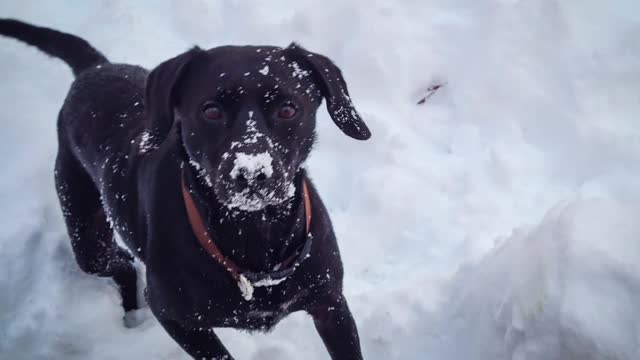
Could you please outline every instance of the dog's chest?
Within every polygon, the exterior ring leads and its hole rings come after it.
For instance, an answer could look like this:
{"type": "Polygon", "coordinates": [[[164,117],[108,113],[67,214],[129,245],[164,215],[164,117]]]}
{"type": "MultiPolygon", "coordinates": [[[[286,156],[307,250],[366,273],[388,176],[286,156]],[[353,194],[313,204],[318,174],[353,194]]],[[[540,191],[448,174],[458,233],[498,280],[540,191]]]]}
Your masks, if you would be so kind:
{"type": "Polygon", "coordinates": [[[227,306],[214,308],[208,311],[204,311],[194,314],[191,320],[195,320],[196,323],[203,324],[214,327],[230,327],[252,331],[268,331],[291,312],[297,311],[297,302],[303,294],[298,294],[284,301],[279,299],[268,297],[258,297],[250,301],[243,300],[227,306]]]}
{"type": "Polygon", "coordinates": [[[291,307],[295,301],[295,298],[272,308],[249,307],[249,310],[244,312],[236,310],[235,315],[227,318],[226,321],[228,326],[250,329],[251,330],[258,330],[267,331],[290,313],[292,309],[291,307]]]}

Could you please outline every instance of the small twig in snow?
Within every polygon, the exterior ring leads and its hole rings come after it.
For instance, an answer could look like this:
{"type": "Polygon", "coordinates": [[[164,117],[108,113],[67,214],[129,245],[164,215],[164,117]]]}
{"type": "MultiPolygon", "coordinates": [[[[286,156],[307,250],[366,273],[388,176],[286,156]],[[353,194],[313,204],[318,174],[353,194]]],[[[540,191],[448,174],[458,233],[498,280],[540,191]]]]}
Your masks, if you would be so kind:
{"type": "Polygon", "coordinates": [[[437,90],[446,85],[447,85],[446,81],[445,83],[433,85],[429,87],[425,90],[426,94],[425,96],[420,99],[417,103],[419,105],[426,103],[426,102],[437,90]]]}

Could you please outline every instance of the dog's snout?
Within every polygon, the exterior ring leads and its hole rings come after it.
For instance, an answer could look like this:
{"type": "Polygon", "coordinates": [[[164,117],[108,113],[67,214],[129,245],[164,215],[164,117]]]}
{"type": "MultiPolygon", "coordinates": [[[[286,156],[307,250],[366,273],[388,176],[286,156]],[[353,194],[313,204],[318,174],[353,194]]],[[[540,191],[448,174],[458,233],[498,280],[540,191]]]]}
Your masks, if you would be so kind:
{"type": "Polygon", "coordinates": [[[268,178],[268,176],[263,172],[259,172],[256,177],[256,181],[259,183],[264,183],[268,178]]]}
{"type": "Polygon", "coordinates": [[[266,185],[271,176],[264,171],[251,172],[248,168],[240,168],[237,175],[235,179],[236,186],[240,189],[244,189],[250,187],[258,187],[266,185]]]}
{"type": "Polygon", "coordinates": [[[236,184],[237,184],[239,188],[244,188],[248,187],[248,184],[249,182],[247,178],[244,174],[245,173],[240,173],[236,178],[236,184]]]}
{"type": "Polygon", "coordinates": [[[257,154],[240,153],[235,153],[235,158],[233,163],[233,167],[229,174],[236,187],[240,190],[247,188],[257,188],[267,186],[274,174],[274,170],[272,166],[272,158],[270,154],[266,152],[257,154]]]}

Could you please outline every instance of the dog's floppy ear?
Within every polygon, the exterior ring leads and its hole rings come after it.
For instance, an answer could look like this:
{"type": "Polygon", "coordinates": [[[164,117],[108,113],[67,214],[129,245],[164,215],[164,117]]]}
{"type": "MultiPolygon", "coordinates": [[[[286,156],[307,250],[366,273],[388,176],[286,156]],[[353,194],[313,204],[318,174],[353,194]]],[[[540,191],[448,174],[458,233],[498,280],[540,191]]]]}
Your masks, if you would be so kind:
{"type": "Polygon", "coordinates": [[[287,47],[286,51],[293,55],[294,58],[302,63],[301,66],[309,70],[326,101],[327,109],[333,121],[346,135],[359,140],[365,140],[370,138],[371,134],[368,128],[353,105],[349,95],[346,83],[339,68],[328,58],[322,55],[310,52],[293,42],[287,47]]]}
{"type": "Polygon", "coordinates": [[[199,48],[195,47],[188,51],[163,62],[151,71],[147,78],[145,87],[144,110],[144,117],[145,133],[142,139],[141,150],[151,150],[157,148],[166,138],[174,122],[174,107],[175,103],[174,94],[174,90],[191,60],[197,55],[204,52],[199,48]]]}

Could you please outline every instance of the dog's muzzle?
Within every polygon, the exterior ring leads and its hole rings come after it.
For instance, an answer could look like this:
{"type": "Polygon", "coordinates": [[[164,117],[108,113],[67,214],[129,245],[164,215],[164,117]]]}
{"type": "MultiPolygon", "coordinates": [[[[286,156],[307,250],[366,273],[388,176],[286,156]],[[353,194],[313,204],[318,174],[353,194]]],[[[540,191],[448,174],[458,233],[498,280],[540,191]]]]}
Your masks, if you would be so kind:
{"type": "Polygon", "coordinates": [[[293,197],[295,190],[293,179],[289,179],[280,163],[275,160],[269,152],[262,152],[253,154],[244,152],[236,152],[220,165],[218,182],[215,187],[216,195],[225,206],[231,209],[247,211],[258,211],[269,205],[279,204],[293,197]]]}

